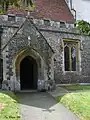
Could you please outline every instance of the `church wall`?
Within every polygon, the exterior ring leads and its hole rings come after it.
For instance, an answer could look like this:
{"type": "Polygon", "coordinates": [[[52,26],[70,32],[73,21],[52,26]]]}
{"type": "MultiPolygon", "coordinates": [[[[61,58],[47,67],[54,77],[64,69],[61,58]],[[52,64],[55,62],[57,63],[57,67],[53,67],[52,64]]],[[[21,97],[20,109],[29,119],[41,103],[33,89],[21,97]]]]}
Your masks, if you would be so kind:
{"type": "MultiPolygon", "coordinates": [[[[14,64],[15,60],[19,53],[26,49],[28,51],[28,55],[32,55],[32,57],[34,57],[33,53],[35,52],[31,53],[32,50],[36,52],[35,54],[37,53],[35,60],[37,61],[39,65],[38,70],[38,81],[39,79],[42,83],[42,84],[48,84],[47,80],[54,80],[53,70],[54,72],[53,65],[53,61],[52,57],[53,55],[53,51],[50,46],[44,38],[32,25],[25,23],[23,27],[18,32],[11,40],[10,39],[11,38],[7,39],[8,37],[9,36],[12,37],[11,31],[9,34],[10,35],[6,34],[9,32],[7,31],[14,29],[13,35],[18,28],[19,27],[15,27],[15,30],[13,26],[11,26],[9,30],[6,31],[8,32],[6,33],[3,33],[2,38],[2,50],[8,41],[9,40],[11,41],[9,43],[7,47],[6,46],[2,53],[3,61],[3,79],[4,83],[6,81],[8,81],[10,89],[13,90],[20,90],[20,73],[17,71],[15,71],[15,67],[16,67],[14,64]],[[38,57],[38,53],[39,55],[41,57],[38,57]],[[3,42],[4,40],[4,44],[3,42]],[[41,62],[38,62],[39,61],[41,62]],[[44,83],[45,82],[47,83],[44,83]]],[[[43,90],[45,86],[46,88],[47,86],[48,85],[44,86],[46,85],[43,86],[43,90]]],[[[6,29],[5,26],[4,28],[6,29]]]]}
{"type": "MultiPolygon", "coordinates": [[[[56,84],[65,83],[79,83],[77,82],[84,83],[82,82],[89,83],[90,81],[90,62],[89,64],[90,58],[90,37],[88,36],[78,34],[77,31],[74,30],[72,25],[71,24],[70,28],[60,28],[60,23],[50,21],[50,26],[48,26],[44,25],[44,21],[42,20],[39,22],[34,21],[35,24],[42,34],[42,35],[38,32],[37,32],[36,28],[33,28],[31,24],[29,29],[28,25],[29,27],[29,24],[24,25],[24,27],[18,31],[17,36],[14,37],[8,45],[3,51],[2,53],[3,59],[3,76],[4,80],[8,81],[15,80],[16,74],[14,70],[13,72],[13,62],[17,54],[30,46],[39,53],[41,57],[43,62],[42,63],[44,69],[42,71],[41,79],[48,80],[46,79],[55,80],[56,82],[56,84]],[[72,72],[66,72],[64,69],[64,67],[63,42],[64,39],[68,39],[76,41],[77,40],[78,40],[80,44],[79,53],[79,67],[78,71],[72,72]],[[28,37],[29,37],[31,41],[29,41],[28,37]],[[29,32],[30,30],[30,34],[29,32]],[[52,47],[52,51],[51,49],[52,47]],[[54,54],[53,52],[54,50],[54,54]]],[[[4,31],[2,37],[2,48],[3,48],[7,41],[10,40],[10,39],[17,29],[19,28],[20,24],[16,25],[17,26],[13,25],[9,26],[4,24],[3,29],[4,27],[4,31]]],[[[19,88],[20,90],[20,86],[19,84],[19,88]]],[[[16,87],[18,86],[17,84],[16,87]]],[[[15,87],[14,85],[13,88],[15,87]]]]}
{"type": "Polygon", "coordinates": [[[49,29],[47,30],[48,29],[43,30],[45,29],[41,30],[42,33],[47,40],[50,45],[51,45],[55,52],[54,67],[54,75],[55,75],[54,77],[57,84],[64,83],[68,84],[71,83],[89,83],[90,81],[90,37],[88,36],[81,35],[73,33],[62,31],[54,31],[49,29]],[[64,55],[63,51],[64,52],[62,44],[64,39],[69,40],[74,40],[74,41],[78,40],[80,42],[79,57],[79,70],[75,71],[68,72],[64,70],[64,55]]]}

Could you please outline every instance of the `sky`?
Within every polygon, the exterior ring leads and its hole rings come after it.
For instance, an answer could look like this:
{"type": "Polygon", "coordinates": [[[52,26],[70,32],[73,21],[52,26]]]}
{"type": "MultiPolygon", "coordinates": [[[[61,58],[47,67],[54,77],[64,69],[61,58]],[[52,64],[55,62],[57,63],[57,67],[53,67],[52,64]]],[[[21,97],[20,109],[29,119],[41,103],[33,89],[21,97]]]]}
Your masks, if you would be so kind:
{"type": "Polygon", "coordinates": [[[90,0],[72,0],[73,2],[73,6],[74,8],[77,12],[77,19],[82,20],[82,19],[86,21],[90,22],[90,0]]]}

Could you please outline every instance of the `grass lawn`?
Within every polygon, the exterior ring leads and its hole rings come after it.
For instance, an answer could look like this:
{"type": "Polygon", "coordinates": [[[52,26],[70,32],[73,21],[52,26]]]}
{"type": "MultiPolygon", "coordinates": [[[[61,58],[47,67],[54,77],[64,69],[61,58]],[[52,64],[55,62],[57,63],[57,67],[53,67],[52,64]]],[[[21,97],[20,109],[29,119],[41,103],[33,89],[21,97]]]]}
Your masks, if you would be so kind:
{"type": "Polygon", "coordinates": [[[86,92],[82,92],[74,93],[69,93],[65,95],[61,98],[62,97],[59,98],[58,96],[57,98],[59,102],[63,104],[74,113],[81,119],[79,120],[90,120],[90,91],[86,92]]]}
{"type": "Polygon", "coordinates": [[[71,85],[67,86],[61,86],[67,90],[90,90],[90,85],[71,85]]]}
{"type": "Polygon", "coordinates": [[[18,104],[16,96],[11,92],[0,92],[0,120],[20,120],[20,118],[18,104]]]}

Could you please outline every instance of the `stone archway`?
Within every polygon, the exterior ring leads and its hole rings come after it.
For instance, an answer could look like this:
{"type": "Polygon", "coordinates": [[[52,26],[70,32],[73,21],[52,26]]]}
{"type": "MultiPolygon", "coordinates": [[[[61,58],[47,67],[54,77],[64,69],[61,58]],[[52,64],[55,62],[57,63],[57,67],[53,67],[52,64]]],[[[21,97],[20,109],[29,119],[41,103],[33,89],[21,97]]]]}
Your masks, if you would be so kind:
{"type": "Polygon", "coordinates": [[[34,59],[30,56],[27,56],[21,61],[20,66],[20,80],[21,90],[22,90],[37,89],[37,85],[38,75],[38,70],[36,60],[34,59]]]}
{"type": "MultiPolygon", "coordinates": [[[[37,51],[31,48],[26,48],[28,49],[25,49],[21,51],[18,53],[17,52],[16,58],[15,56],[13,63],[14,63],[13,65],[13,69],[14,67],[13,72],[15,74],[13,74],[11,82],[12,82],[11,85],[12,90],[19,90],[34,89],[38,89],[38,85],[37,87],[38,81],[44,80],[43,81],[47,80],[46,79],[46,75],[47,77],[45,67],[46,65],[44,61],[40,55],[37,51]],[[37,72],[34,73],[34,76],[38,77],[33,79],[34,85],[33,83],[31,87],[30,84],[24,88],[24,85],[22,88],[22,84],[23,84],[20,77],[21,72],[20,69],[20,65],[23,64],[24,64],[23,61],[25,62],[26,57],[27,58],[29,59],[28,61],[31,59],[33,67],[33,70],[34,68],[37,72]],[[34,66],[36,65],[37,67],[34,66]]],[[[27,83],[29,82],[28,80],[27,83]]]]}

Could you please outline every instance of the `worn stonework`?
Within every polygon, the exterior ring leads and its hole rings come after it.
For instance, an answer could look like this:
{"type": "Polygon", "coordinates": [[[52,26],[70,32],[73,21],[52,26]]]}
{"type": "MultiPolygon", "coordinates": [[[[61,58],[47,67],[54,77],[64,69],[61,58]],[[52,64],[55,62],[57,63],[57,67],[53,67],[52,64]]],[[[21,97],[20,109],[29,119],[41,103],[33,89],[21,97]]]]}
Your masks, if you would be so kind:
{"type": "MultiPolygon", "coordinates": [[[[55,88],[55,82],[56,84],[65,83],[78,83],[76,82],[84,83],[82,82],[89,83],[90,81],[90,63],[89,65],[90,57],[90,53],[89,55],[90,47],[90,37],[88,36],[78,34],[78,30],[74,29],[72,25],[67,25],[62,27],[61,29],[60,24],[59,22],[49,21],[48,27],[45,23],[44,25],[45,20],[39,20],[33,19],[33,23],[30,19],[25,20],[24,18],[22,22],[14,22],[10,24],[10,22],[4,21],[7,19],[3,20],[2,19],[3,28],[4,30],[2,36],[2,50],[9,40],[9,42],[7,46],[6,46],[2,52],[3,62],[3,81],[8,81],[8,89],[13,90],[21,90],[20,79],[20,64],[21,62],[26,56],[30,56],[36,60],[38,67],[38,74],[37,89],[39,90],[46,89],[46,90],[55,88]],[[65,72],[64,67],[64,55],[63,44],[63,40],[68,40],[66,39],[70,39],[74,41],[79,41],[80,44],[79,49],[79,58],[78,67],[77,71],[73,72],[65,72]],[[21,29],[15,34],[15,33],[19,28],[21,29]],[[22,23],[24,25],[20,28],[20,27],[22,23]],[[9,39],[12,38],[11,40],[9,39]]],[[[7,82],[2,82],[5,83],[7,82]]]]}
{"type": "Polygon", "coordinates": [[[44,30],[45,29],[41,30],[42,33],[49,43],[53,48],[55,51],[55,70],[54,68],[55,72],[55,77],[54,75],[56,82],[56,83],[60,84],[61,83],[79,83],[77,82],[83,83],[81,82],[89,83],[90,81],[90,67],[89,63],[90,59],[89,55],[90,47],[90,37],[88,36],[81,35],[73,33],[59,31],[53,32],[53,31],[49,29],[47,31],[46,29],[44,30]],[[63,52],[62,41],[66,39],[67,41],[67,39],[71,39],[75,41],[77,40],[80,41],[79,57],[79,67],[77,71],[73,72],[65,72],[64,69],[64,59],[63,61],[64,57],[63,52]]]}
{"type": "MultiPolygon", "coordinates": [[[[25,21],[23,26],[18,32],[12,39],[9,43],[8,45],[3,52],[2,51],[4,61],[3,64],[4,69],[3,70],[3,81],[4,81],[8,80],[9,82],[8,88],[9,86],[11,90],[20,90],[20,69],[18,65],[22,59],[26,56],[31,56],[37,61],[38,67],[38,81],[43,81],[45,82],[40,82],[43,84],[41,89],[48,89],[48,84],[50,83],[46,81],[53,80],[54,82],[54,76],[52,74],[54,69],[52,68],[53,66],[52,57],[54,53],[51,47],[47,42],[46,40],[41,33],[39,33],[37,29],[35,27],[30,21],[29,19],[25,21]],[[29,39],[30,37],[30,41],[29,39]],[[50,68],[49,66],[50,64],[50,68]]],[[[2,37],[4,40],[4,35],[2,37]]],[[[7,33],[6,35],[8,35],[7,33]]]]}
{"type": "Polygon", "coordinates": [[[38,22],[38,20],[34,22],[43,35],[47,40],[49,44],[53,49],[55,53],[54,56],[55,59],[54,64],[54,77],[57,84],[64,83],[79,83],[77,82],[84,83],[82,82],[89,83],[90,81],[90,67],[89,63],[90,57],[89,58],[90,44],[89,46],[90,42],[90,37],[85,35],[80,35],[77,30],[70,25],[66,25],[66,28],[60,28],[60,24],[58,24],[58,26],[56,21],[56,25],[54,21],[52,25],[52,21],[50,26],[48,26],[44,25],[44,21],[42,22],[38,22]],[[65,72],[64,69],[64,55],[63,51],[64,52],[62,44],[63,44],[63,40],[67,39],[65,40],[70,39],[74,41],[80,41],[79,56],[79,61],[78,70],[74,72],[65,72]]]}

